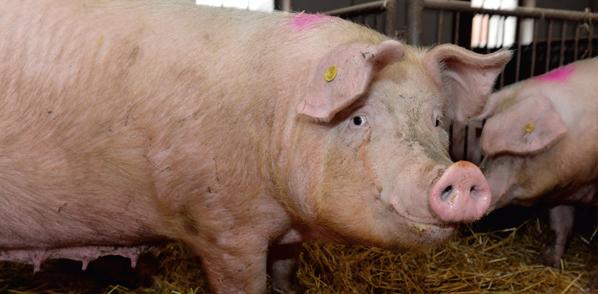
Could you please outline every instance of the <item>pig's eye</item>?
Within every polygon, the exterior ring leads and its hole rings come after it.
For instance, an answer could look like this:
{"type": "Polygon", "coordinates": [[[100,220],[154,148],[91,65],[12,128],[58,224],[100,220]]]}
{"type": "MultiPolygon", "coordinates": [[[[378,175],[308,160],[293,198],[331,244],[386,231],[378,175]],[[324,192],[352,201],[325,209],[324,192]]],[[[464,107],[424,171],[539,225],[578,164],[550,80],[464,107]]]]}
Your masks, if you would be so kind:
{"type": "Polygon", "coordinates": [[[358,115],[351,118],[351,124],[354,126],[359,126],[357,127],[365,126],[367,122],[366,117],[362,115],[358,115]]]}

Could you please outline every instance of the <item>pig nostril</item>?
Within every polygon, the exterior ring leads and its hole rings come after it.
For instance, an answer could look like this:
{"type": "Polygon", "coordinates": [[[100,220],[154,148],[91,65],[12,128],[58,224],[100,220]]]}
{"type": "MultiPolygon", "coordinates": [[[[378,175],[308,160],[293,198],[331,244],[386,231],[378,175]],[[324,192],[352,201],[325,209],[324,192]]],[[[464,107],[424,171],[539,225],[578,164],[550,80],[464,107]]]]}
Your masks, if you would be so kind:
{"type": "Polygon", "coordinates": [[[470,189],[470,193],[472,193],[477,190],[477,187],[476,186],[472,186],[470,189]]]}
{"type": "Polygon", "coordinates": [[[443,190],[440,196],[441,200],[446,201],[449,197],[453,189],[452,185],[449,185],[443,190]]]}

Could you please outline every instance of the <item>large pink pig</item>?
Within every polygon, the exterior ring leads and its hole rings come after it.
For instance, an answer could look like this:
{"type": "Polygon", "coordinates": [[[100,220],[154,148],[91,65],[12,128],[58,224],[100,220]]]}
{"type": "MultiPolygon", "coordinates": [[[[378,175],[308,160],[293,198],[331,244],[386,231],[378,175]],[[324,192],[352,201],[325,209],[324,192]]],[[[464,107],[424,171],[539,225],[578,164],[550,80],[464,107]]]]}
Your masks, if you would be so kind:
{"type": "MultiPolygon", "coordinates": [[[[37,270],[45,258],[72,258],[86,262],[109,253],[134,257],[145,244],[162,239],[184,240],[201,258],[212,287],[220,293],[265,291],[268,248],[309,237],[387,247],[406,247],[437,243],[452,235],[456,223],[473,221],[484,215],[491,199],[487,183],[478,168],[468,162],[451,163],[448,157],[448,137],[442,121],[467,119],[479,113],[496,77],[510,57],[508,51],[482,56],[452,45],[441,45],[431,50],[414,49],[357,25],[336,18],[305,14],[261,13],[194,6],[191,1],[129,1],[5,0],[0,3],[0,241],[0,259],[32,263],[37,270]]],[[[283,274],[291,272],[282,265],[273,266],[283,274]]]]}
{"type": "MultiPolygon", "coordinates": [[[[543,203],[550,205],[562,205],[575,203],[596,205],[598,186],[598,84],[595,79],[598,74],[598,59],[590,59],[569,64],[545,74],[510,86],[490,96],[488,103],[479,118],[487,120],[481,135],[481,148],[486,157],[480,165],[487,177],[493,193],[491,209],[498,208],[510,203],[525,204],[543,203]]],[[[546,253],[547,263],[559,268],[567,237],[573,225],[573,209],[567,206],[557,206],[551,210],[551,225],[556,233],[556,242],[546,253]]]]}

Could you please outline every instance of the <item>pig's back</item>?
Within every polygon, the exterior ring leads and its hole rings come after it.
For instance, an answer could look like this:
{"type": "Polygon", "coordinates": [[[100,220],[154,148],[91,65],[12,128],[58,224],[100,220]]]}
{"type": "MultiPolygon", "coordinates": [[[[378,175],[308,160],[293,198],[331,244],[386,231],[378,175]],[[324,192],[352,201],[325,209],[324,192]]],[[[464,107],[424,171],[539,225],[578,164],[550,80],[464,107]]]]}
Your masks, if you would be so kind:
{"type": "MultiPolygon", "coordinates": [[[[131,91],[126,85],[128,78],[127,68],[118,63],[129,62],[132,67],[138,51],[122,52],[122,44],[112,44],[114,36],[103,35],[100,28],[104,23],[85,23],[73,17],[77,12],[64,1],[3,1],[0,5],[3,14],[0,23],[0,58],[0,180],[0,248],[70,246],[108,242],[129,243],[151,232],[150,227],[155,214],[145,194],[151,191],[150,174],[142,157],[147,140],[142,130],[134,130],[132,124],[134,118],[127,116],[126,108],[134,104],[124,93],[131,91]],[[115,59],[114,54],[123,54],[115,59]]],[[[118,33],[118,37],[125,38],[128,33],[118,33]]]]}
{"type": "Polygon", "coordinates": [[[0,248],[15,247],[31,244],[38,246],[132,243],[166,232],[161,220],[162,205],[176,205],[165,209],[175,210],[198,190],[206,190],[215,170],[225,167],[236,168],[222,173],[244,174],[248,171],[263,169],[276,104],[296,106],[301,89],[317,59],[336,44],[351,41],[379,41],[383,36],[339,20],[325,20],[338,24],[327,29],[303,22],[294,28],[291,16],[280,13],[264,14],[195,7],[191,1],[125,1],[9,0],[0,2],[0,27],[9,29],[0,30],[0,194],[0,248]],[[241,157],[242,164],[215,163],[241,157]]]}
{"type": "Polygon", "coordinates": [[[567,128],[566,135],[554,149],[551,154],[558,160],[552,162],[563,179],[571,179],[567,186],[578,186],[590,183],[598,184],[598,133],[598,83],[594,80],[598,73],[598,59],[594,58],[572,63],[553,72],[549,79],[544,78],[534,79],[528,82],[533,83],[529,90],[531,94],[540,92],[551,100],[556,110],[560,115],[567,128]]]}
{"type": "MultiPolygon", "coordinates": [[[[0,248],[21,247],[25,244],[41,246],[113,243],[133,243],[155,236],[160,218],[154,202],[156,197],[155,174],[159,164],[152,161],[152,149],[158,141],[165,145],[171,144],[173,136],[188,137],[186,120],[201,111],[209,111],[212,100],[223,95],[209,84],[232,83],[231,76],[213,78],[209,75],[220,49],[235,54],[234,43],[227,40],[240,26],[225,26],[231,22],[243,23],[243,17],[219,15],[216,10],[191,10],[188,3],[159,4],[140,1],[109,1],[102,4],[98,1],[32,1],[10,0],[1,2],[0,39],[0,221],[0,248]],[[197,17],[208,18],[200,30],[191,20],[197,17]],[[211,95],[197,95],[212,90],[211,95]]],[[[240,60],[218,63],[225,67],[231,67],[240,60]]],[[[230,72],[245,73],[241,69],[230,72]]]]}

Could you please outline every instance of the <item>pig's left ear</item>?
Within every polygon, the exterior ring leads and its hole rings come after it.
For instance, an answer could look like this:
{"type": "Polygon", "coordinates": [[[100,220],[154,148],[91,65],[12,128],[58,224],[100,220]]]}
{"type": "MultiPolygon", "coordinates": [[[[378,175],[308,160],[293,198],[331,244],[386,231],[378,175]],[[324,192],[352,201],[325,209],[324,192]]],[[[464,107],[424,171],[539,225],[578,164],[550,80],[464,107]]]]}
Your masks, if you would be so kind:
{"type": "Polygon", "coordinates": [[[449,44],[443,44],[435,47],[424,55],[424,62],[435,83],[441,88],[447,99],[445,111],[450,118],[461,122],[465,122],[472,117],[478,114],[484,106],[488,95],[492,90],[496,79],[505,66],[510,60],[512,55],[510,51],[500,51],[490,54],[479,54],[455,45],[449,44]]]}
{"type": "Polygon", "coordinates": [[[340,111],[353,103],[367,91],[376,73],[389,64],[399,61],[404,56],[404,49],[402,44],[395,40],[387,40],[377,45],[358,43],[342,45],[331,50],[320,60],[316,69],[312,76],[305,98],[298,106],[298,113],[308,116],[318,121],[328,122],[340,111]]]}
{"type": "Polygon", "coordinates": [[[487,121],[482,132],[481,143],[482,149],[487,157],[500,153],[507,153],[519,155],[528,155],[535,154],[549,148],[559,141],[567,133],[567,128],[560,115],[555,109],[551,101],[546,97],[542,95],[534,95],[526,98],[509,107],[509,108],[490,117],[487,121]]]}

